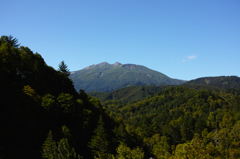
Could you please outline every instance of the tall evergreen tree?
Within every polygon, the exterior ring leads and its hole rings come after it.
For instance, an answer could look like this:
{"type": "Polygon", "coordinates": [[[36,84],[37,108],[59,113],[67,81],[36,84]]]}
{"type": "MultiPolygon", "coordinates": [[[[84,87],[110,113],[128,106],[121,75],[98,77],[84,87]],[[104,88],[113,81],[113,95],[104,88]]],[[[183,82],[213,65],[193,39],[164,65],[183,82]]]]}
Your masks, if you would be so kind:
{"type": "Polygon", "coordinates": [[[17,48],[21,45],[18,43],[18,39],[17,38],[13,38],[13,36],[11,35],[9,36],[1,36],[0,40],[0,44],[3,43],[7,43],[8,45],[8,47],[14,46],[12,47],[17,48]]]}
{"type": "Polygon", "coordinates": [[[43,145],[43,151],[42,155],[44,155],[41,157],[46,158],[55,158],[53,157],[57,155],[57,148],[56,143],[53,139],[52,131],[50,129],[47,139],[46,138],[45,143],[43,145]]]}
{"type": "MultiPolygon", "coordinates": [[[[43,151],[42,155],[43,158],[54,159],[79,159],[82,157],[76,153],[74,148],[69,145],[69,141],[68,138],[61,138],[59,142],[55,142],[53,139],[52,132],[50,131],[46,140],[45,139],[45,143],[43,145],[43,151]]],[[[69,130],[66,126],[63,126],[62,128],[64,132],[63,133],[67,136],[71,136],[69,130]]]]}
{"type": "Polygon", "coordinates": [[[98,122],[97,128],[94,131],[94,135],[92,137],[91,142],[89,142],[88,148],[89,146],[92,150],[93,154],[98,156],[99,157],[104,157],[102,156],[107,155],[109,143],[108,139],[108,135],[107,135],[104,127],[104,123],[102,117],[102,115],[100,115],[98,122]]]}
{"type": "Polygon", "coordinates": [[[67,76],[71,75],[70,74],[70,72],[67,65],[66,65],[64,61],[62,61],[59,65],[59,69],[58,70],[67,76]]]}

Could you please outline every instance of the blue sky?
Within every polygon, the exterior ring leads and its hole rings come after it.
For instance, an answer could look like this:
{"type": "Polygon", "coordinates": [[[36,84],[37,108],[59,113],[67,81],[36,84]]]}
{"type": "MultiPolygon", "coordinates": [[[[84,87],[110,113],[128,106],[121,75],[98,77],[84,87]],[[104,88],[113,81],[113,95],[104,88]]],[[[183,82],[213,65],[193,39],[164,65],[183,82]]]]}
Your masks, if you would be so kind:
{"type": "Polygon", "coordinates": [[[240,77],[240,0],[153,0],[149,1],[143,0],[40,0],[11,0],[11,1],[1,1],[1,20],[0,31],[1,35],[11,35],[17,38],[22,45],[29,47],[32,51],[41,54],[47,64],[57,69],[60,62],[64,60],[71,71],[79,70],[87,66],[103,62],[107,62],[111,64],[118,62],[124,64],[129,63],[143,65],[149,68],[163,73],[172,78],[187,80],[208,76],[219,76],[223,75],[227,76],[234,75],[240,77]]]}

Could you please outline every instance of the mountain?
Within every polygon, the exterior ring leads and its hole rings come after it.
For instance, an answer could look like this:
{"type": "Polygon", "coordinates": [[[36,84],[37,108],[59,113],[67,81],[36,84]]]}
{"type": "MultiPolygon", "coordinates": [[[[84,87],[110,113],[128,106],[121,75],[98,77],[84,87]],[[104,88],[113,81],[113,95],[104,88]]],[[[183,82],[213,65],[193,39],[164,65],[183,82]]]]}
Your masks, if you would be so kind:
{"type": "Polygon", "coordinates": [[[184,86],[199,85],[205,85],[212,86],[224,89],[240,89],[240,78],[236,76],[221,76],[217,77],[205,77],[199,78],[192,80],[189,81],[183,84],[184,86]]]}
{"type": "MultiPolygon", "coordinates": [[[[146,86],[133,86],[117,89],[111,92],[101,92],[97,91],[93,92],[88,92],[88,94],[94,98],[96,98],[103,102],[111,100],[118,101],[125,103],[130,103],[142,100],[163,90],[171,87],[175,87],[173,85],[155,86],[150,86],[144,85],[146,86]]],[[[181,85],[195,90],[206,90],[218,92],[222,91],[223,92],[233,93],[238,92],[240,93],[239,84],[239,78],[235,76],[227,77],[222,76],[220,77],[204,77],[189,81],[181,85]],[[208,84],[205,83],[207,82],[208,84]]]]}
{"type": "Polygon", "coordinates": [[[108,92],[121,88],[129,86],[144,85],[179,85],[185,82],[184,80],[173,79],[159,72],[150,69],[144,66],[133,64],[122,64],[118,62],[114,63],[115,64],[110,64],[106,62],[103,62],[98,64],[89,66],[81,70],[72,72],[70,76],[75,86],[75,88],[78,92],[81,88],[85,90],[85,92],[97,91],[108,92]]]}

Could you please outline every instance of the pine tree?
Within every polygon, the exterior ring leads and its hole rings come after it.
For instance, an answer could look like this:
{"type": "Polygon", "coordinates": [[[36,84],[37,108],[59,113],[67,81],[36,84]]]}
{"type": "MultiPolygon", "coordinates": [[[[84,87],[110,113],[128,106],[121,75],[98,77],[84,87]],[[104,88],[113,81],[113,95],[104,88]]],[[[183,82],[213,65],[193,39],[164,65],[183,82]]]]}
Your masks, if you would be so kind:
{"type": "Polygon", "coordinates": [[[99,156],[99,157],[102,156],[107,155],[109,143],[108,139],[107,141],[108,136],[105,131],[104,124],[102,117],[102,115],[100,115],[98,122],[97,128],[94,131],[94,135],[92,137],[91,142],[89,142],[88,148],[89,146],[92,150],[93,154],[99,156]]]}
{"type": "Polygon", "coordinates": [[[59,69],[58,70],[67,76],[71,75],[70,74],[70,72],[67,66],[63,60],[59,65],[59,69]]]}
{"type": "MultiPolygon", "coordinates": [[[[52,131],[50,131],[46,140],[45,139],[45,143],[43,145],[43,151],[42,155],[43,158],[54,159],[79,159],[82,157],[76,153],[74,148],[69,145],[69,141],[68,138],[63,138],[58,142],[56,142],[53,140],[52,131]]],[[[69,137],[71,136],[70,133],[69,129],[65,126],[63,126],[62,129],[65,136],[69,137]]]]}
{"type": "Polygon", "coordinates": [[[0,44],[3,43],[7,43],[9,47],[13,46],[13,47],[17,48],[21,45],[18,43],[18,39],[14,38],[12,37],[14,36],[9,35],[11,36],[1,36],[0,40],[0,44]]]}
{"type": "Polygon", "coordinates": [[[57,148],[56,143],[53,139],[52,131],[50,129],[47,139],[46,138],[45,143],[43,145],[43,154],[42,152],[43,156],[41,157],[45,158],[49,158],[54,159],[54,156],[58,155],[57,154],[57,148]]]}

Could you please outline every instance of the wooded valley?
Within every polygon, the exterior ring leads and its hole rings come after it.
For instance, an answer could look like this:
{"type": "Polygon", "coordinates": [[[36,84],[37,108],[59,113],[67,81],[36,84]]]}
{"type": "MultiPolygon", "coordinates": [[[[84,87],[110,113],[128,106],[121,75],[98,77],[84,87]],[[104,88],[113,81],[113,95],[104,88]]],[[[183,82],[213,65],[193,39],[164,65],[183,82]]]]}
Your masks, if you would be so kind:
{"type": "Polygon", "coordinates": [[[207,79],[202,79],[198,82],[194,81],[176,86],[171,85],[155,86],[134,86],[118,89],[111,92],[91,92],[87,93],[82,89],[76,91],[72,81],[69,77],[70,73],[64,61],[60,62],[58,71],[47,65],[41,55],[32,51],[28,47],[20,46],[17,39],[10,36],[1,36],[0,41],[0,123],[1,127],[0,158],[4,159],[9,158],[27,158],[70,159],[80,158],[87,159],[91,158],[108,159],[147,159],[151,157],[157,159],[206,158],[204,159],[223,158],[240,158],[240,78],[235,76],[215,78],[211,84],[203,83],[207,79]]]}

